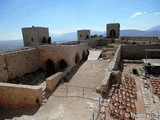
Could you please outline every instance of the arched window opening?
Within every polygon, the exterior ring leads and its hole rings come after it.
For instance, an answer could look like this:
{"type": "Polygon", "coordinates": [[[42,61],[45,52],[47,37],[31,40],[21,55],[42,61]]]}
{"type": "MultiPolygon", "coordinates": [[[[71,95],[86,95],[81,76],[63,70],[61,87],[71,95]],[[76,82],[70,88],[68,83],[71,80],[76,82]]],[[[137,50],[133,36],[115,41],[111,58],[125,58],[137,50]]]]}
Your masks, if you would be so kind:
{"type": "Polygon", "coordinates": [[[77,53],[75,58],[75,62],[76,64],[80,61],[80,57],[78,53],[77,53]]]}
{"type": "Polygon", "coordinates": [[[110,32],[110,36],[111,38],[115,38],[116,37],[116,33],[114,29],[113,28],[110,32]]]}
{"type": "Polygon", "coordinates": [[[86,39],[89,39],[89,35],[88,36],[87,34],[86,39]]]}
{"type": "Polygon", "coordinates": [[[59,69],[60,71],[65,69],[68,65],[66,61],[62,59],[59,63],[58,66],[59,64],[59,69]]]}
{"type": "Polygon", "coordinates": [[[32,36],[31,39],[32,43],[34,40],[34,38],[32,36]]]}
{"type": "Polygon", "coordinates": [[[54,74],[55,72],[56,74],[55,65],[52,61],[53,60],[48,59],[46,63],[47,74],[47,78],[48,77],[54,74]]]}
{"type": "Polygon", "coordinates": [[[82,56],[82,60],[87,60],[87,56],[85,52],[86,51],[83,51],[82,56]]]}
{"type": "Polygon", "coordinates": [[[51,37],[49,37],[48,40],[48,44],[51,44],[51,37]]]}
{"type": "Polygon", "coordinates": [[[87,49],[86,61],[88,58],[89,54],[89,50],[87,49]]]}
{"type": "Polygon", "coordinates": [[[46,39],[47,38],[43,37],[43,43],[46,43],[46,39]]]}

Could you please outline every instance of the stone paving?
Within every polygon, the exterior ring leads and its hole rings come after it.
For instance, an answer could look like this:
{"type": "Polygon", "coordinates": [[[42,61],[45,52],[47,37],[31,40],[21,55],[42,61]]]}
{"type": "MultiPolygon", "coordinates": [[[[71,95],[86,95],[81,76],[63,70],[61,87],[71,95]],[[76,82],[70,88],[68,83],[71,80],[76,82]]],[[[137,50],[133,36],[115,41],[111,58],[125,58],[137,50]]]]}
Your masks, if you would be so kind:
{"type": "Polygon", "coordinates": [[[99,57],[102,51],[103,50],[98,49],[100,50],[96,49],[94,50],[93,48],[93,50],[89,50],[89,54],[90,53],[88,57],[88,60],[97,60],[99,57]]]}
{"type": "Polygon", "coordinates": [[[96,93],[96,87],[101,85],[101,82],[105,74],[105,67],[106,69],[109,63],[105,60],[89,60],[84,63],[80,65],[80,68],[75,68],[73,72],[75,71],[75,74],[73,75],[68,83],[61,84],[57,89],[49,98],[33,115],[29,116],[30,115],[25,115],[28,111],[23,115],[20,117],[16,117],[12,119],[14,120],[29,120],[27,119],[36,120],[86,120],[90,118],[93,110],[96,106],[99,95],[99,94],[96,93]],[[67,98],[66,95],[66,86],[68,86],[67,91],[67,98]],[[84,87],[84,92],[83,90],[84,87]]]}

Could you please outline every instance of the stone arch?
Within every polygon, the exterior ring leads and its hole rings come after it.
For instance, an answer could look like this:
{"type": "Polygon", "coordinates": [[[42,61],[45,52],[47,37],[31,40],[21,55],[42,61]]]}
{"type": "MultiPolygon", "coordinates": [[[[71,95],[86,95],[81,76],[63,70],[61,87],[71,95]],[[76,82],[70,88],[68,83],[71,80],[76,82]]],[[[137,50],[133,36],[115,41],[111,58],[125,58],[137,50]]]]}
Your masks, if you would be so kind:
{"type": "Polygon", "coordinates": [[[46,62],[47,76],[50,76],[54,74],[55,72],[56,74],[56,71],[54,61],[53,63],[51,59],[48,59],[46,62]]]}
{"type": "Polygon", "coordinates": [[[116,32],[113,28],[112,31],[111,29],[109,34],[111,38],[115,38],[116,36],[116,32]]]}
{"type": "Polygon", "coordinates": [[[80,55],[77,53],[75,57],[75,63],[78,63],[80,60],[80,55]]]}
{"type": "Polygon", "coordinates": [[[87,34],[86,39],[89,39],[89,35],[88,36],[87,34]]]}
{"type": "Polygon", "coordinates": [[[50,44],[51,44],[51,37],[49,37],[47,43],[50,44]]]}
{"type": "Polygon", "coordinates": [[[47,41],[45,37],[44,37],[43,36],[43,41],[41,42],[46,43],[47,41]]]}
{"type": "Polygon", "coordinates": [[[87,49],[86,61],[88,58],[89,54],[89,50],[87,49]]]}
{"type": "Polygon", "coordinates": [[[87,55],[85,51],[83,51],[82,56],[82,60],[87,60],[87,55]]]}
{"type": "Polygon", "coordinates": [[[31,39],[32,43],[34,40],[34,38],[32,36],[31,39]]]}
{"type": "Polygon", "coordinates": [[[63,59],[59,61],[58,64],[58,69],[59,71],[63,70],[68,66],[67,62],[63,59]]]}

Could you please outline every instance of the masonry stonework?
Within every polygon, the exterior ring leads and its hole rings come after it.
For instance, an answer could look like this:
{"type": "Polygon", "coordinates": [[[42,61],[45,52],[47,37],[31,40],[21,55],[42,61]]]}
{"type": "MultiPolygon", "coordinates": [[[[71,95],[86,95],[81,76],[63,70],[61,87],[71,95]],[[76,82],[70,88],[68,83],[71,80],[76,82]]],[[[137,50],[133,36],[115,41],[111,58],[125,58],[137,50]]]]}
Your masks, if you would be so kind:
{"type": "Polygon", "coordinates": [[[39,46],[38,48],[40,60],[41,67],[45,69],[46,64],[47,60],[51,59],[54,64],[55,64],[55,68],[57,72],[59,67],[59,63],[62,59],[63,60],[67,63],[68,66],[73,66],[77,63],[75,63],[76,55],[80,56],[79,57],[79,60],[82,60],[82,56],[84,51],[86,56],[87,56],[87,44],[85,43],[81,44],[73,45],[57,45],[51,46],[53,45],[47,45],[39,46]]]}
{"type": "Polygon", "coordinates": [[[112,24],[107,24],[106,29],[106,36],[109,38],[118,38],[120,34],[120,24],[118,23],[110,23],[112,24]]]}
{"type": "Polygon", "coordinates": [[[42,27],[37,27],[31,26],[33,27],[23,28],[22,29],[23,38],[24,42],[24,46],[35,46],[44,44],[50,42],[48,41],[49,39],[49,32],[48,28],[42,27]]]}
{"type": "Polygon", "coordinates": [[[36,86],[20,85],[16,84],[0,83],[0,106],[9,107],[18,107],[16,106],[21,107],[32,106],[36,106],[41,104],[43,99],[43,95],[42,88],[38,86],[36,86]]]}
{"type": "Polygon", "coordinates": [[[33,48],[34,49],[23,50],[21,51],[11,52],[4,54],[6,61],[7,70],[9,79],[14,79],[16,77],[20,77],[24,75],[25,73],[29,73],[37,70],[39,66],[39,62],[37,49],[33,48]]]}
{"type": "Polygon", "coordinates": [[[78,30],[77,33],[78,40],[85,40],[90,38],[90,30],[78,30]]]}
{"type": "Polygon", "coordinates": [[[0,82],[7,82],[8,80],[8,75],[7,70],[6,59],[4,55],[0,55],[0,82]]]}
{"type": "MultiPolygon", "coordinates": [[[[160,45],[156,44],[158,45],[154,44],[156,45],[132,45],[122,46],[122,59],[130,59],[135,60],[142,59],[146,57],[145,50],[146,49],[159,49],[160,47],[160,45]]],[[[160,54],[157,52],[148,52],[148,57],[155,58],[160,58],[160,54]]]]}

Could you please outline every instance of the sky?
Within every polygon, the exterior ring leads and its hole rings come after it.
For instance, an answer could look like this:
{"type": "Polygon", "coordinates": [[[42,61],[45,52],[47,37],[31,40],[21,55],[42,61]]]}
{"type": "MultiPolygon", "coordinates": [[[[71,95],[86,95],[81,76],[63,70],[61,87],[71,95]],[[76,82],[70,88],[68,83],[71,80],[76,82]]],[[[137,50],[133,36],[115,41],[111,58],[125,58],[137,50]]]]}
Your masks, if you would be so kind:
{"type": "Polygon", "coordinates": [[[160,24],[160,0],[0,0],[0,40],[7,40],[22,39],[21,28],[26,27],[37,26],[44,27],[48,27],[50,35],[53,34],[61,34],[65,33],[74,32],[80,29],[88,29],[100,31],[106,31],[106,24],[111,23],[120,23],[121,27],[120,29],[131,29],[146,30],[152,27],[160,24]]]}

